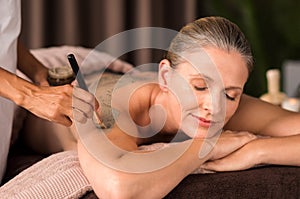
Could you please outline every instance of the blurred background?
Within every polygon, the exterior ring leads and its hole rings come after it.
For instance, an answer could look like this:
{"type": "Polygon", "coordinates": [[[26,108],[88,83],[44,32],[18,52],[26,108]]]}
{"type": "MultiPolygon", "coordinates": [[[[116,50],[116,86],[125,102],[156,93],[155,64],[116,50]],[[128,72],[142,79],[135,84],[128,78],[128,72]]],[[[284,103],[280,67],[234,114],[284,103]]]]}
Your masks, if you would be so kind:
{"type": "MultiPolygon", "coordinates": [[[[184,0],[26,0],[22,0],[22,30],[21,37],[27,47],[31,49],[45,47],[65,45],[73,45],[93,48],[106,39],[120,32],[133,28],[154,26],[172,29],[177,31],[185,24],[201,17],[213,15],[223,16],[227,18],[238,25],[245,34],[251,44],[253,53],[255,60],[255,69],[251,75],[245,89],[245,93],[255,96],[259,96],[267,91],[267,86],[265,73],[268,69],[275,68],[282,70],[282,66],[286,60],[300,60],[300,0],[294,0],[184,0]]],[[[149,49],[145,49],[129,53],[121,57],[123,59],[135,65],[138,65],[151,62],[158,62],[164,53],[149,49]]]]}

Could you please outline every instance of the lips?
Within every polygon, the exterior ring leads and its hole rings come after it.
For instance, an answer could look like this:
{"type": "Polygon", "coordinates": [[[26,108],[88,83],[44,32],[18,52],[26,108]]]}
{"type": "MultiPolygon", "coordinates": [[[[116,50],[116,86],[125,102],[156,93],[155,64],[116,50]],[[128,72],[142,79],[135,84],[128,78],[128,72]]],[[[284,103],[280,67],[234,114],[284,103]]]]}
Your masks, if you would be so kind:
{"type": "Polygon", "coordinates": [[[203,127],[207,128],[211,126],[212,122],[211,120],[206,119],[202,117],[198,117],[198,116],[192,114],[193,117],[197,119],[200,126],[203,127]]]}
{"type": "Polygon", "coordinates": [[[202,117],[198,118],[199,120],[206,123],[210,123],[210,120],[206,120],[205,118],[200,118],[202,117]]]}

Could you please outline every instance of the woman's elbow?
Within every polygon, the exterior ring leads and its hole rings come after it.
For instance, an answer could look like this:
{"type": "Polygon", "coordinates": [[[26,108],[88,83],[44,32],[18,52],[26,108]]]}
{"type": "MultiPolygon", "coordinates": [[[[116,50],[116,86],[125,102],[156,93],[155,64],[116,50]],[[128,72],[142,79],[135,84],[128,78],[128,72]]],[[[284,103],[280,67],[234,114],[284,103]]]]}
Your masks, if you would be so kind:
{"type": "Polygon", "coordinates": [[[132,179],[122,176],[119,175],[121,174],[113,174],[110,179],[104,180],[107,182],[99,186],[95,185],[92,185],[96,195],[100,198],[120,199],[138,198],[137,197],[141,194],[141,190],[139,194],[137,189],[133,188],[137,186],[131,184],[132,179]]]}
{"type": "Polygon", "coordinates": [[[116,198],[120,199],[125,198],[136,198],[142,195],[146,189],[144,180],[143,176],[130,173],[122,172],[106,166],[106,165],[99,162],[92,156],[87,152],[83,145],[79,141],[78,146],[78,154],[80,163],[83,170],[92,187],[99,198],[116,198]]]}

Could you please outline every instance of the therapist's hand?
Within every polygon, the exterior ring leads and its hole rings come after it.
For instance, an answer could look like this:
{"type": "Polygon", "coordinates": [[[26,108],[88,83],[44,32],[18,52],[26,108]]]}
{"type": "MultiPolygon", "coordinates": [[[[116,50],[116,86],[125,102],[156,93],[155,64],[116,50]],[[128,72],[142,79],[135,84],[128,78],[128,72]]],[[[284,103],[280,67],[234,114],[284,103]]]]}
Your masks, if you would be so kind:
{"type": "Polygon", "coordinates": [[[99,109],[99,104],[95,98],[92,94],[86,91],[71,85],[62,85],[64,86],[48,87],[42,86],[38,86],[29,93],[21,105],[22,106],[37,116],[41,118],[68,126],[72,125],[72,120],[74,119],[80,122],[85,122],[87,118],[91,118],[93,114],[93,111],[99,109]]]}
{"type": "Polygon", "coordinates": [[[37,84],[35,85],[44,86],[49,86],[48,79],[47,81],[48,73],[48,69],[42,65],[41,66],[37,71],[37,68],[33,78],[32,79],[33,83],[37,84]]]}

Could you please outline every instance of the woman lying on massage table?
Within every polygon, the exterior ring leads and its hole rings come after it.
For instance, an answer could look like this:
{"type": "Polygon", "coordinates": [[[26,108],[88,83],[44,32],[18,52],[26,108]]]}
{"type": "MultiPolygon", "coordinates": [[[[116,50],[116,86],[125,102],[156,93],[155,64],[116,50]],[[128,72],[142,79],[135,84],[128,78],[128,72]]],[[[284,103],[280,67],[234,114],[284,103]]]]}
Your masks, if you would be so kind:
{"type": "Polygon", "coordinates": [[[81,165],[86,176],[92,185],[97,195],[101,198],[162,198],[167,194],[185,177],[198,168],[202,168],[214,171],[223,171],[242,170],[261,164],[276,164],[300,166],[300,114],[287,111],[273,105],[243,94],[243,88],[252,69],[253,61],[250,47],[244,35],[236,25],[226,19],[219,17],[205,17],[184,26],[172,42],[165,58],[159,63],[158,82],[150,81],[137,82],[121,87],[113,92],[111,103],[115,118],[115,125],[110,129],[104,131],[94,128],[90,129],[79,123],[77,127],[81,139],[77,139],[76,127],[71,129],[72,133],[63,133],[70,130],[65,127],[43,121],[35,123],[36,129],[41,124],[48,131],[33,135],[36,147],[45,152],[51,152],[61,150],[77,149],[81,165]],[[167,142],[176,141],[164,148],[146,152],[139,151],[139,146],[159,142],[167,142]],[[37,142],[38,138],[46,135],[52,136],[50,142],[37,142]],[[185,135],[186,139],[178,138],[179,136],[185,135]],[[264,136],[259,139],[256,135],[264,136]]]}

